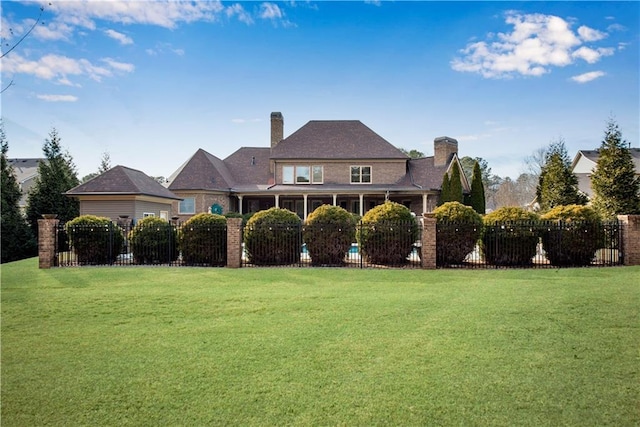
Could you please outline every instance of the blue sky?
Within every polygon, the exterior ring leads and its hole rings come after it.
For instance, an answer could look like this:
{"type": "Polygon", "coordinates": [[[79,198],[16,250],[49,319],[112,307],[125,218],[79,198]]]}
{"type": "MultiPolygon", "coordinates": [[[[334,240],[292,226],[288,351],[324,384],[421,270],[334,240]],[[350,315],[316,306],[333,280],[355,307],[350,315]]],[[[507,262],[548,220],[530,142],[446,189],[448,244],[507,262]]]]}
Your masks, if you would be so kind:
{"type": "Polygon", "coordinates": [[[624,138],[637,148],[640,141],[639,33],[640,2],[352,2],[78,1],[2,2],[2,53],[15,44],[42,12],[41,21],[26,39],[2,58],[2,114],[11,157],[41,157],[43,141],[54,126],[78,167],[79,177],[97,170],[103,153],[108,151],[113,166],[119,164],[139,169],[152,176],[168,176],[201,147],[222,159],[243,146],[269,146],[269,113],[280,110],[284,116],[286,137],[310,120],[359,119],[395,146],[433,154],[433,138],[446,135],[458,139],[460,155],[485,158],[496,175],[515,177],[524,170],[523,159],[537,149],[563,137],[571,157],[579,150],[599,147],[608,118],[617,120],[624,138]]]}

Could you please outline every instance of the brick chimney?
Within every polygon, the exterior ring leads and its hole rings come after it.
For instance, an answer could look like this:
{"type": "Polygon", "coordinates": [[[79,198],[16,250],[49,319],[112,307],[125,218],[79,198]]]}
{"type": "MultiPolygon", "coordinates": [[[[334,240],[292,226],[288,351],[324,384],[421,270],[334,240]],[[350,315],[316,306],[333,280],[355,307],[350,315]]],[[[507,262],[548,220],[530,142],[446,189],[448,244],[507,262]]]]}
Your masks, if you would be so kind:
{"type": "Polygon", "coordinates": [[[456,139],[445,136],[441,137],[434,138],[434,166],[446,166],[450,162],[453,155],[458,153],[458,142],[456,139]]]}
{"type": "Polygon", "coordinates": [[[283,134],[284,130],[284,125],[282,113],[278,112],[271,112],[271,148],[273,148],[284,138],[283,134]]]}

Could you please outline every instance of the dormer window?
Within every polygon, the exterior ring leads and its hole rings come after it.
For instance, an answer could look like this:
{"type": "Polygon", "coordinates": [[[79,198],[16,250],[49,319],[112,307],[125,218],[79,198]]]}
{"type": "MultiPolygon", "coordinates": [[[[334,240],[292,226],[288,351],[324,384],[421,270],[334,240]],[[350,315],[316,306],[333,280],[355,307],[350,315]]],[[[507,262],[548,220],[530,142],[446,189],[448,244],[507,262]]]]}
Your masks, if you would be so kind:
{"type": "Polygon", "coordinates": [[[371,166],[350,166],[351,184],[366,184],[371,183],[371,166]]]}

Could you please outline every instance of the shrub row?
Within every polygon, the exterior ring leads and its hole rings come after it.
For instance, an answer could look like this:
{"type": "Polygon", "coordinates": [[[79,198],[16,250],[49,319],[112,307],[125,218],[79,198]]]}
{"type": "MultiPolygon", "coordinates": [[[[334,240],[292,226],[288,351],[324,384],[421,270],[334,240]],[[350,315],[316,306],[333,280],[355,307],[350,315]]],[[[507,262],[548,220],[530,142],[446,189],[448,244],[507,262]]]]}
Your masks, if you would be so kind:
{"type": "Polygon", "coordinates": [[[478,242],[487,263],[500,266],[525,266],[531,264],[537,250],[537,246],[541,241],[550,264],[557,266],[582,266],[590,264],[597,250],[604,246],[605,235],[600,218],[591,207],[577,205],[559,206],[541,216],[517,207],[505,207],[486,215],[482,218],[471,209],[456,202],[449,202],[434,210],[438,224],[437,248],[439,265],[461,264],[478,242]]]}

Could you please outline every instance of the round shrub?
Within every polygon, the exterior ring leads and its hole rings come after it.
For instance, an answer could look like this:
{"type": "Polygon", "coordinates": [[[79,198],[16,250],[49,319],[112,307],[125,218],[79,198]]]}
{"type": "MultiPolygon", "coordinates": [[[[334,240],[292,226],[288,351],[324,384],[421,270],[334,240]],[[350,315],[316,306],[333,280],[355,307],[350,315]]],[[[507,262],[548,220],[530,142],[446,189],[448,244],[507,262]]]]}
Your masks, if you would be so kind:
{"type": "Polygon", "coordinates": [[[166,220],[156,217],[146,217],[137,222],[129,235],[130,243],[133,256],[135,262],[141,264],[152,264],[169,263],[174,261],[178,258],[177,241],[177,234],[175,228],[166,220]]]}
{"type": "Polygon", "coordinates": [[[597,250],[604,245],[604,232],[601,219],[595,210],[587,206],[576,205],[556,206],[541,217],[546,222],[542,234],[543,246],[547,256],[553,266],[582,266],[589,265],[594,257],[597,250]]]}
{"type": "Polygon", "coordinates": [[[412,250],[413,246],[419,235],[419,227],[410,210],[406,207],[398,203],[389,201],[377,206],[370,210],[363,216],[359,230],[357,234],[361,255],[371,263],[387,265],[397,265],[404,264],[412,250]]]}
{"type": "Polygon", "coordinates": [[[244,230],[244,243],[249,262],[258,265],[282,265],[298,263],[300,259],[301,243],[301,220],[296,214],[288,210],[274,207],[269,209],[257,212],[248,220],[244,230]]]}
{"type": "Polygon", "coordinates": [[[189,265],[226,266],[227,242],[226,219],[224,216],[210,213],[202,213],[194,216],[184,223],[181,229],[180,236],[180,246],[182,253],[183,262],[189,265]]]}
{"type": "Polygon", "coordinates": [[[458,202],[448,202],[433,210],[437,221],[437,236],[436,240],[437,256],[437,265],[448,265],[461,264],[469,253],[473,251],[482,231],[482,218],[473,208],[464,205],[458,202]]]}
{"type": "Polygon", "coordinates": [[[123,249],[124,241],[124,234],[121,228],[112,222],[109,218],[90,215],[82,215],[66,223],[65,228],[70,244],[74,251],[80,264],[108,264],[114,262],[123,249]]]}
{"type": "Polygon", "coordinates": [[[303,229],[303,238],[312,261],[312,265],[340,265],[344,264],[345,257],[355,239],[355,223],[354,216],[341,207],[328,205],[322,205],[315,210],[308,216],[303,229]]]}
{"type": "Polygon", "coordinates": [[[503,207],[485,216],[482,240],[482,247],[487,263],[500,266],[523,266],[530,265],[535,254],[539,240],[539,228],[538,215],[518,207],[503,207]]]}

